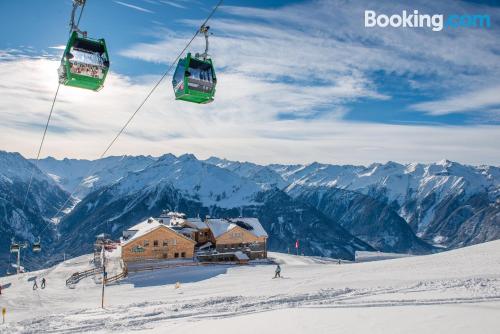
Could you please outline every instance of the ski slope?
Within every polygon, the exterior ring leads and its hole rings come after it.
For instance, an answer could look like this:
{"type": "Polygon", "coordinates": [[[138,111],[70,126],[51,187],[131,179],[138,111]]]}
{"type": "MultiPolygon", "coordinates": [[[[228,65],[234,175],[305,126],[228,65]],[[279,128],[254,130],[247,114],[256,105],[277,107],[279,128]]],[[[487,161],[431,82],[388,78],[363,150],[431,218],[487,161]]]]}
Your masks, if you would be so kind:
{"type": "Polygon", "coordinates": [[[498,333],[500,304],[500,240],[443,253],[372,262],[337,264],[334,260],[270,253],[281,264],[283,279],[272,279],[275,266],[266,264],[243,266],[217,265],[179,268],[133,274],[118,284],[106,287],[105,309],[100,309],[101,286],[92,278],[83,279],[74,289],[68,289],[63,282],[74,272],[88,269],[90,256],[74,258],[47,270],[0,279],[1,285],[12,284],[1,292],[0,306],[7,308],[6,324],[0,326],[0,333],[70,333],[81,332],[104,333],[112,332],[165,333],[220,333],[228,330],[238,333],[445,333],[498,333]],[[31,278],[36,275],[47,278],[47,289],[33,291],[31,278]],[[180,282],[180,288],[175,287],[175,282],[180,282]]]}

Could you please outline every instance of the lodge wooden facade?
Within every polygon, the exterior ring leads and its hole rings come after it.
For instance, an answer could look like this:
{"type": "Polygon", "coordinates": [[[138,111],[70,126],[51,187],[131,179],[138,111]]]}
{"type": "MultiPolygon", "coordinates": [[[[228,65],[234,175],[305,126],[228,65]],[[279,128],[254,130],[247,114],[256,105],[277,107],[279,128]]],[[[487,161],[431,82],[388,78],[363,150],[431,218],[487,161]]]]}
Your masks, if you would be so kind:
{"type": "Polygon", "coordinates": [[[225,253],[229,252],[242,251],[247,254],[250,259],[267,258],[267,254],[266,247],[267,237],[260,236],[256,236],[240,226],[236,226],[216,238],[211,234],[212,241],[215,246],[215,249],[220,253],[225,253]]]}
{"type": "Polygon", "coordinates": [[[154,260],[193,259],[197,258],[201,261],[223,262],[232,261],[239,263],[245,263],[249,260],[262,259],[267,258],[267,234],[257,218],[243,218],[211,219],[187,218],[182,213],[168,212],[157,218],[150,218],[134,226],[123,232],[122,249],[122,258],[125,262],[154,260]]]}
{"type": "Polygon", "coordinates": [[[195,241],[178,233],[165,225],[160,225],[139,236],[130,239],[122,244],[122,258],[125,262],[149,260],[162,259],[193,259],[194,255],[195,241]]]}

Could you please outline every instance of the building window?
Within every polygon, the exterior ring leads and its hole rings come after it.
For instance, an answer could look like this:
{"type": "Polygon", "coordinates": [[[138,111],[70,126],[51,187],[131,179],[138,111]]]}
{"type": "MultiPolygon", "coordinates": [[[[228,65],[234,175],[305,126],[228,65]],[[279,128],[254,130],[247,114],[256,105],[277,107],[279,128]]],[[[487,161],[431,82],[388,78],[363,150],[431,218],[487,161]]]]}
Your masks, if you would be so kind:
{"type": "Polygon", "coordinates": [[[153,242],[153,246],[156,247],[158,247],[159,243],[158,244],[158,240],[154,240],[153,242]]]}
{"type": "Polygon", "coordinates": [[[208,236],[208,232],[204,232],[204,234],[207,238],[208,236]]]}
{"type": "Polygon", "coordinates": [[[163,245],[164,247],[168,246],[168,241],[167,240],[163,240],[163,245]]]}
{"type": "Polygon", "coordinates": [[[138,245],[135,246],[130,249],[132,251],[130,252],[136,253],[140,253],[144,252],[144,248],[138,245]]]}
{"type": "Polygon", "coordinates": [[[149,246],[149,240],[144,240],[143,245],[145,247],[149,246]]]}
{"type": "Polygon", "coordinates": [[[186,257],[186,253],[184,252],[182,252],[181,255],[182,258],[185,258],[186,257]]]}
{"type": "Polygon", "coordinates": [[[179,253],[176,252],[174,255],[175,258],[178,258],[179,257],[179,253]]]}

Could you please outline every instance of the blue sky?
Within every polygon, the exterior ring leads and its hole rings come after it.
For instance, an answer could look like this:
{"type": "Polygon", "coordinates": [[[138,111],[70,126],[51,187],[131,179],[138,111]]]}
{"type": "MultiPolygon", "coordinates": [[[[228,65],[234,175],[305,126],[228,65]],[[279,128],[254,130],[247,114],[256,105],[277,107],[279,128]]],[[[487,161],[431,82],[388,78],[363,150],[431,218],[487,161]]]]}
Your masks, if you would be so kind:
{"type": "MultiPolygon", "coordinates": [[[[192,152],[202,157],[213,155],[259,162],[308,162],[316,160],[338,163],[368,163],[374,161],[434,161],[444,158],[477,164],[499,164],[500,97],[500,8],[496,1],[350,1],[226,1],[209,24],[212,28],[211,53],[217,68],[219,79],[216,101],[205,107],[173,102],[169,77],[164,82],[112,154],[152,154],[192,152]],[[391,15],[415,9],[428,14],[490,14],[492,24],[489,29],[459,28],[434,32],[428,29],[365,28],[363,13],[368,9],[391,15]]],[[[103,144],[119,127],[178,53],[216,2],[177,0],[88,0],[80,26],[93,37],[106,39],[110,53],[112,73],[104,89],[96,94],[64,87],[43,155],[95,158],[103,144]]],[[[71,0],[39,1],[0,1],[0,76],[2,80],[0,110],[0,148],[33,156],[50,100],[57,84],[54,71],[67,38],[71,0]]],[[[192,51],[201,51],[204,45],[201,37],[192,46],[192,51]]]]}

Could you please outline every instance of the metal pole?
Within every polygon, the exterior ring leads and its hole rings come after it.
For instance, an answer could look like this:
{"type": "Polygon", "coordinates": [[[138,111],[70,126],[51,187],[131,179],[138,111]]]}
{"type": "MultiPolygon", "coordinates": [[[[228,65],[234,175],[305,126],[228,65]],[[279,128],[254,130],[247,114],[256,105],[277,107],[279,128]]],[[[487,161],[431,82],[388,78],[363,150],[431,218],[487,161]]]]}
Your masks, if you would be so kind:
{"type": "Polygon", "coordinates": [[[17,254],[17,274],[21,273],[20,272],[20,256],[21,250],[21,246],[19,243],[19,248],[17,254]]]}
{"type": "Polygon", "coordinates": [[[106,269],[104,264],[103,266],[103,270],[102,285],[102,293],[101,304],[101,308],[105,309],[104,308],[104,300],[105,284],[105,273],[106,269]]]}
{"type": "Polygon", "coordinates": [[[104,308],[104,301],[105,283],[106,272],[105,261],[105,253],[104,244],[102,247],[101,255],[101,259],[103,271],[102,282],[102,293],[101,304],[101,308],[105,309],[104,308]]]}

